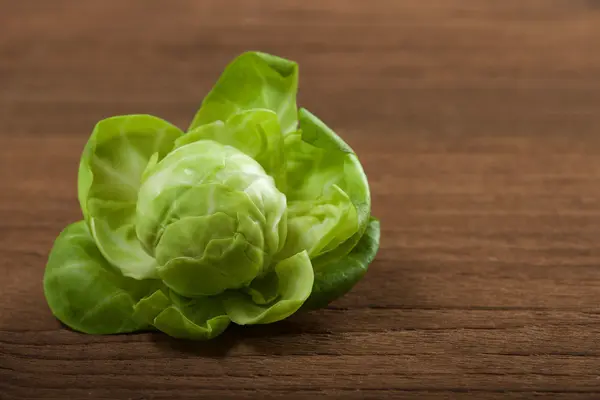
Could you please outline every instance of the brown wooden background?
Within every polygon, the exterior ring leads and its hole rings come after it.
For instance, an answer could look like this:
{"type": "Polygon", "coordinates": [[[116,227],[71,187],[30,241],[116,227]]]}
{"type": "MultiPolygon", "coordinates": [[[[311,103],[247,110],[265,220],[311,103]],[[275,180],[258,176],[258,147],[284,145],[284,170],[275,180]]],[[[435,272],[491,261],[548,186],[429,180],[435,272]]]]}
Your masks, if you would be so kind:
{"type": "Polygon", "coordinates": [[[599,399],[600,395],[600,1],[585,0],[448,0],[142,1],[0,1],[0,398],[143,399],[209,398],[472,399],[599,399]],[[319,115],[355,147],[371,180],[375,215],[382,219],[382,248],[368,275],[351,293],[324,310],[301,315],[271,326],[232,330],[210,343],[183,343],[158,334],[97,337],[66,331],[49,313],[42,294],[41,281],[48,251],[62,227],[80,218],[75,184],[79,154],[96,120],[122,113],[153,113],[185,128],[203,97],[228,61],[248,48],[262,50],[297,60],[301,66],[301,103],[319,115]]]}

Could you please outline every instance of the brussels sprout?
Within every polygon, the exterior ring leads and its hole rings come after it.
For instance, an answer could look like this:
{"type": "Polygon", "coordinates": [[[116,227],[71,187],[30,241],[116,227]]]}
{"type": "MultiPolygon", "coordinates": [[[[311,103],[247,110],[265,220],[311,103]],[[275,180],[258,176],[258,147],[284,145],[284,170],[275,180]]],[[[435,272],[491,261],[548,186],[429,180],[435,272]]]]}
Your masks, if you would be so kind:
{"type": "Polygon", "coordinates": [[[370,196],[367,178],[356,155],[349,146],[313,114],[296,106],[298,71],[296,63],[264,53],[248,52],[233,60],[203,102],[186,134],[164,120],[148,115],[117,116],[98,122],[81,156],[77,192],[84,219],[67,227],[56,240],[44,274],[44,291],[52,313],[72,329],[91,334],[110,334],[155,329],[177,338],[210,339],[222,333],[232,321],[238,325],[272,323],[288,317],[301,308],[320,308],[350,290],[366,271],[379,246],[379,222],[370,216],[370,196]]]}

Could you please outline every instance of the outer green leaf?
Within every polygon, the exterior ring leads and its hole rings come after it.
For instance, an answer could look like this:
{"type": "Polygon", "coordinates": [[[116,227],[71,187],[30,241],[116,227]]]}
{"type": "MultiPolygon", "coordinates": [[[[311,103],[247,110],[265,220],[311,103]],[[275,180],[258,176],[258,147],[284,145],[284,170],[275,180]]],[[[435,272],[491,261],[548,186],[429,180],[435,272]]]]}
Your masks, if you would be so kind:
{"type": "Polygon", "coordinates": [[[147,324],[137,321],[133,318],[134,306],[140,298],[159,288],[159,282],[152,280],[141,281],[124,277],[105,260],[99,251],[83,220],[68,226],[58,237],[50,254],[44,277],[44,292],[48,303],[54,315],[65,324],[78,331],[93,334],[111,334],[129,332],[147,328],[147,324]]]}
{"type": "Polygon", "coordinates": [[[358,243],[350,253],[342,259],[315,268],[315,275],[313,288],[310,296],[302,308],[315,309],[324,307],[329,303],[345,294],[363,277],[367,270],[369,265],[374,259],[379,248],[380,228],[380,222],[372,217],[364,234],[358,243]]]}
{"type": "Polygon", "coordinates": [[[133,318],[141,324],[144,324],[149,326],[153,326],[154,320],[162,311],[171,305],[171,301],[169,297],[168,298],[169,288],[161,287],[140,300],[134,307],[133,318]]]}
{"type": "Polygon", "coordinates": [[[291,201],[288,206],[288,234],[284,248],[279,256],[285,258],[291,255],[298,249],[306,249],[311,257],[337,247],[358,231],[358,220],[356,210],[347,194],[334,184],[327,192],[313,200],[301,200],[291,201]]]}
{"type": "Polygon", "coordinates": [[[296,95],[298,83],[298,68],[296,63],[285,59],[259,52],[247,52],[238,57],[227,67],[210,93],[205,98],[189,129],[190,131],[202,125],[220,120],[225,121],[241,111],[259,108],[272,110],[277,114],[283,133],[296,131],[297,119],[296,95]]]}
{"type": "Polygon", "coordinates": [[[272,272],[262,277],[257,278],[247,287],[242,290],[251,296],[254,303],[262,305],[269,304],[276,300],[279,295],[278,290],[279,292],[278,278],[277,273],[272,272]]]}
{"type": "Polygon", "coordinates": [[[151,325],[173,337],[182,339],[203,340],[214,338],[223,332],[231,321],[224,312],[221,301],[213,297],[205,297],[190,299],[181,296],[171,291],[163,289],[155,292],[140,301],[135,307],[135,317],[139,320],[151,325]]]}
{"type": "Polygon", "coordinates": [[[285,137],[286,178],[288,185],[285,193],[289,203],[288,240],[284,256],[302,248],[302,244],[313,243],[315,247],[308,247],[315,266],[341,259],[351,251],[366,229],[370,213],[370,193],[366,176],[357,157],[349,146],[321,121],[306,110],[301,109],[299,113],[301,131],[285,137]],[[348,200],[353,205],[354,211],[349,211],[347,206],[348,200]],[[340,190],[345,196],[339,195],[340,190]],[[307,229],[312,224],[313,229],[307,229]]]}
{"type": "Polygon", "coordinates": [[[79,199],[85,218],[98,245],[100,250],[107,260],[121,270],[123,275],[139,279],[156,277],[154,260],[145,252],[136,239],[134,223],[136,203],[142,176],[149,164],[154,164],[165,156],[173,147],[175,139],[183,134],[179,129],[165,121],[149,115],[131,115],[105,119],[97,124],[87,144],[81,159],[78,185],[79,199]]]}
{"type": "Polygon", "coordinates": [[[304,108],[300,108],[298,116],[302,133],[302,140],[322,150],[339,152],[343,153],[354,154],[354,152],[350,146],[346,143],[322,121],[317,117],[304,108]]]}
{"type": "Polygon", "coordinates": [[[265,172],[274,178],[279,189],[283,189],[285,185],[283,141],[283,137],[276,112],[266,109],[254,109],[242,111],[229,117],[225,123],[217,121],[195,128],[177,140],[176,148],[200,140],[212,140],[238,149],[255,160],[264,168],[265,172]]]}
{"type": "Polygon", "coordinates": [[[314,276],[312,266],[307,252],[304,251],[277,263],[272,273],[276,275],[276,279],[270,275],[258,280],[251,285],[250,295],[237,291],[228,291],[222,295],[225,309],[232,321],[240,325],[253,324],[265,324],[275,322],[286,318],[298,310],[309,296],[313,285],[314,276]],[[274,285],[277,285],[277,297],[268,304],[263,304],[267,301],[273,299],[274,285]]]}
{"type": "Polygon", "coordinates": [[[218,138],[226,134],[225,122],[218,120],[199,126],[194,129],[189,131],[175,141],[175,149],[196,142],[200,140],[204,140],[218,138]]]}
{"type": "MultiPolygon", "coordinates": [[[[357,210],[359,221],[359,225],[364,228],[369,220],[371,202],[368,181],[361,164],[353,150],[334,132],[329,128],[322,121],[305,109],[301,109],[299,113],[300,127],[302,131],[302,140],[324,151],[324,155],[330,155],[336,158],[342,155],[343,162],[342,165],[336,165],[337,169],[341,167],[341,173],[336,176],[337,185],[347,193],[357,210]]],[[[330,185],[334,182],[326,182],[330,185]]]]}

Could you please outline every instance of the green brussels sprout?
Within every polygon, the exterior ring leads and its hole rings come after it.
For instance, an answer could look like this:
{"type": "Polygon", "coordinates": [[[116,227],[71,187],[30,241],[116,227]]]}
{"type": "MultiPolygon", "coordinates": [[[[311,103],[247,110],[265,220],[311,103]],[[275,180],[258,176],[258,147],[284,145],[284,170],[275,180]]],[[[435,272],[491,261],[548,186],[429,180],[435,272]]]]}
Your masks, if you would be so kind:
{"type": "Polygon", "coordinates": [[[92,334],[110,334],[155,329],[177,338],[210,339],[222,333],[232,321],[238,325],[272,323],[288,317],[300,309],[320,308],[347,292],[363,276],[379,247],[379,222],[370,216],[370,196],[367,178],[356,155],[349,146],[313,114],[296,106],[298,71],[296,63],[264,53],[248,52],[233,60],[203,102],[186,133],[164,120],[148,115],[117,116],[98,122],[81,156],[78,179],[78,196],[84,219],[69,226],[56,239],[44,274],[44,291],[50,309],[57,318],[75,330],[92,334]]]}

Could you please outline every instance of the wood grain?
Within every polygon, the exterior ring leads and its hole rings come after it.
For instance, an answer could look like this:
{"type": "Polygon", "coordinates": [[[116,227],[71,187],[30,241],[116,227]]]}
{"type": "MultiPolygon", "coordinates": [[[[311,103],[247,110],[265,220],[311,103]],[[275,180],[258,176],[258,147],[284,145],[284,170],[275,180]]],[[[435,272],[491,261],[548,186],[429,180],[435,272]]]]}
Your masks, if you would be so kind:
{"type": "Polygon", "coordinates": [[[167,399],[180,398],[501,399],[600,399],[600,51],[600,2],[589,0],[429,0],[422,2],[385,0],[271,1],[22,1],[0,1],[0,399],[167,399]],[[76,177],[79,154],[96,120],[122,113],[153,113],[184,127],[225,64],[242,50],[257,49],[296,59],[301,65],[301,103],[327,121],[357,150],[372,184],[374,214],[382,219],[382,247],[367,276],[352,292],[323,310],[299,315],[270,326],[232,329],[211,343],[182,343],[157,333],[101,337],[81,335],[65,329],[50,314],[42,294],[41,280],[49,248],[62,227],[81,218],[76,198],[76,177]]]}

